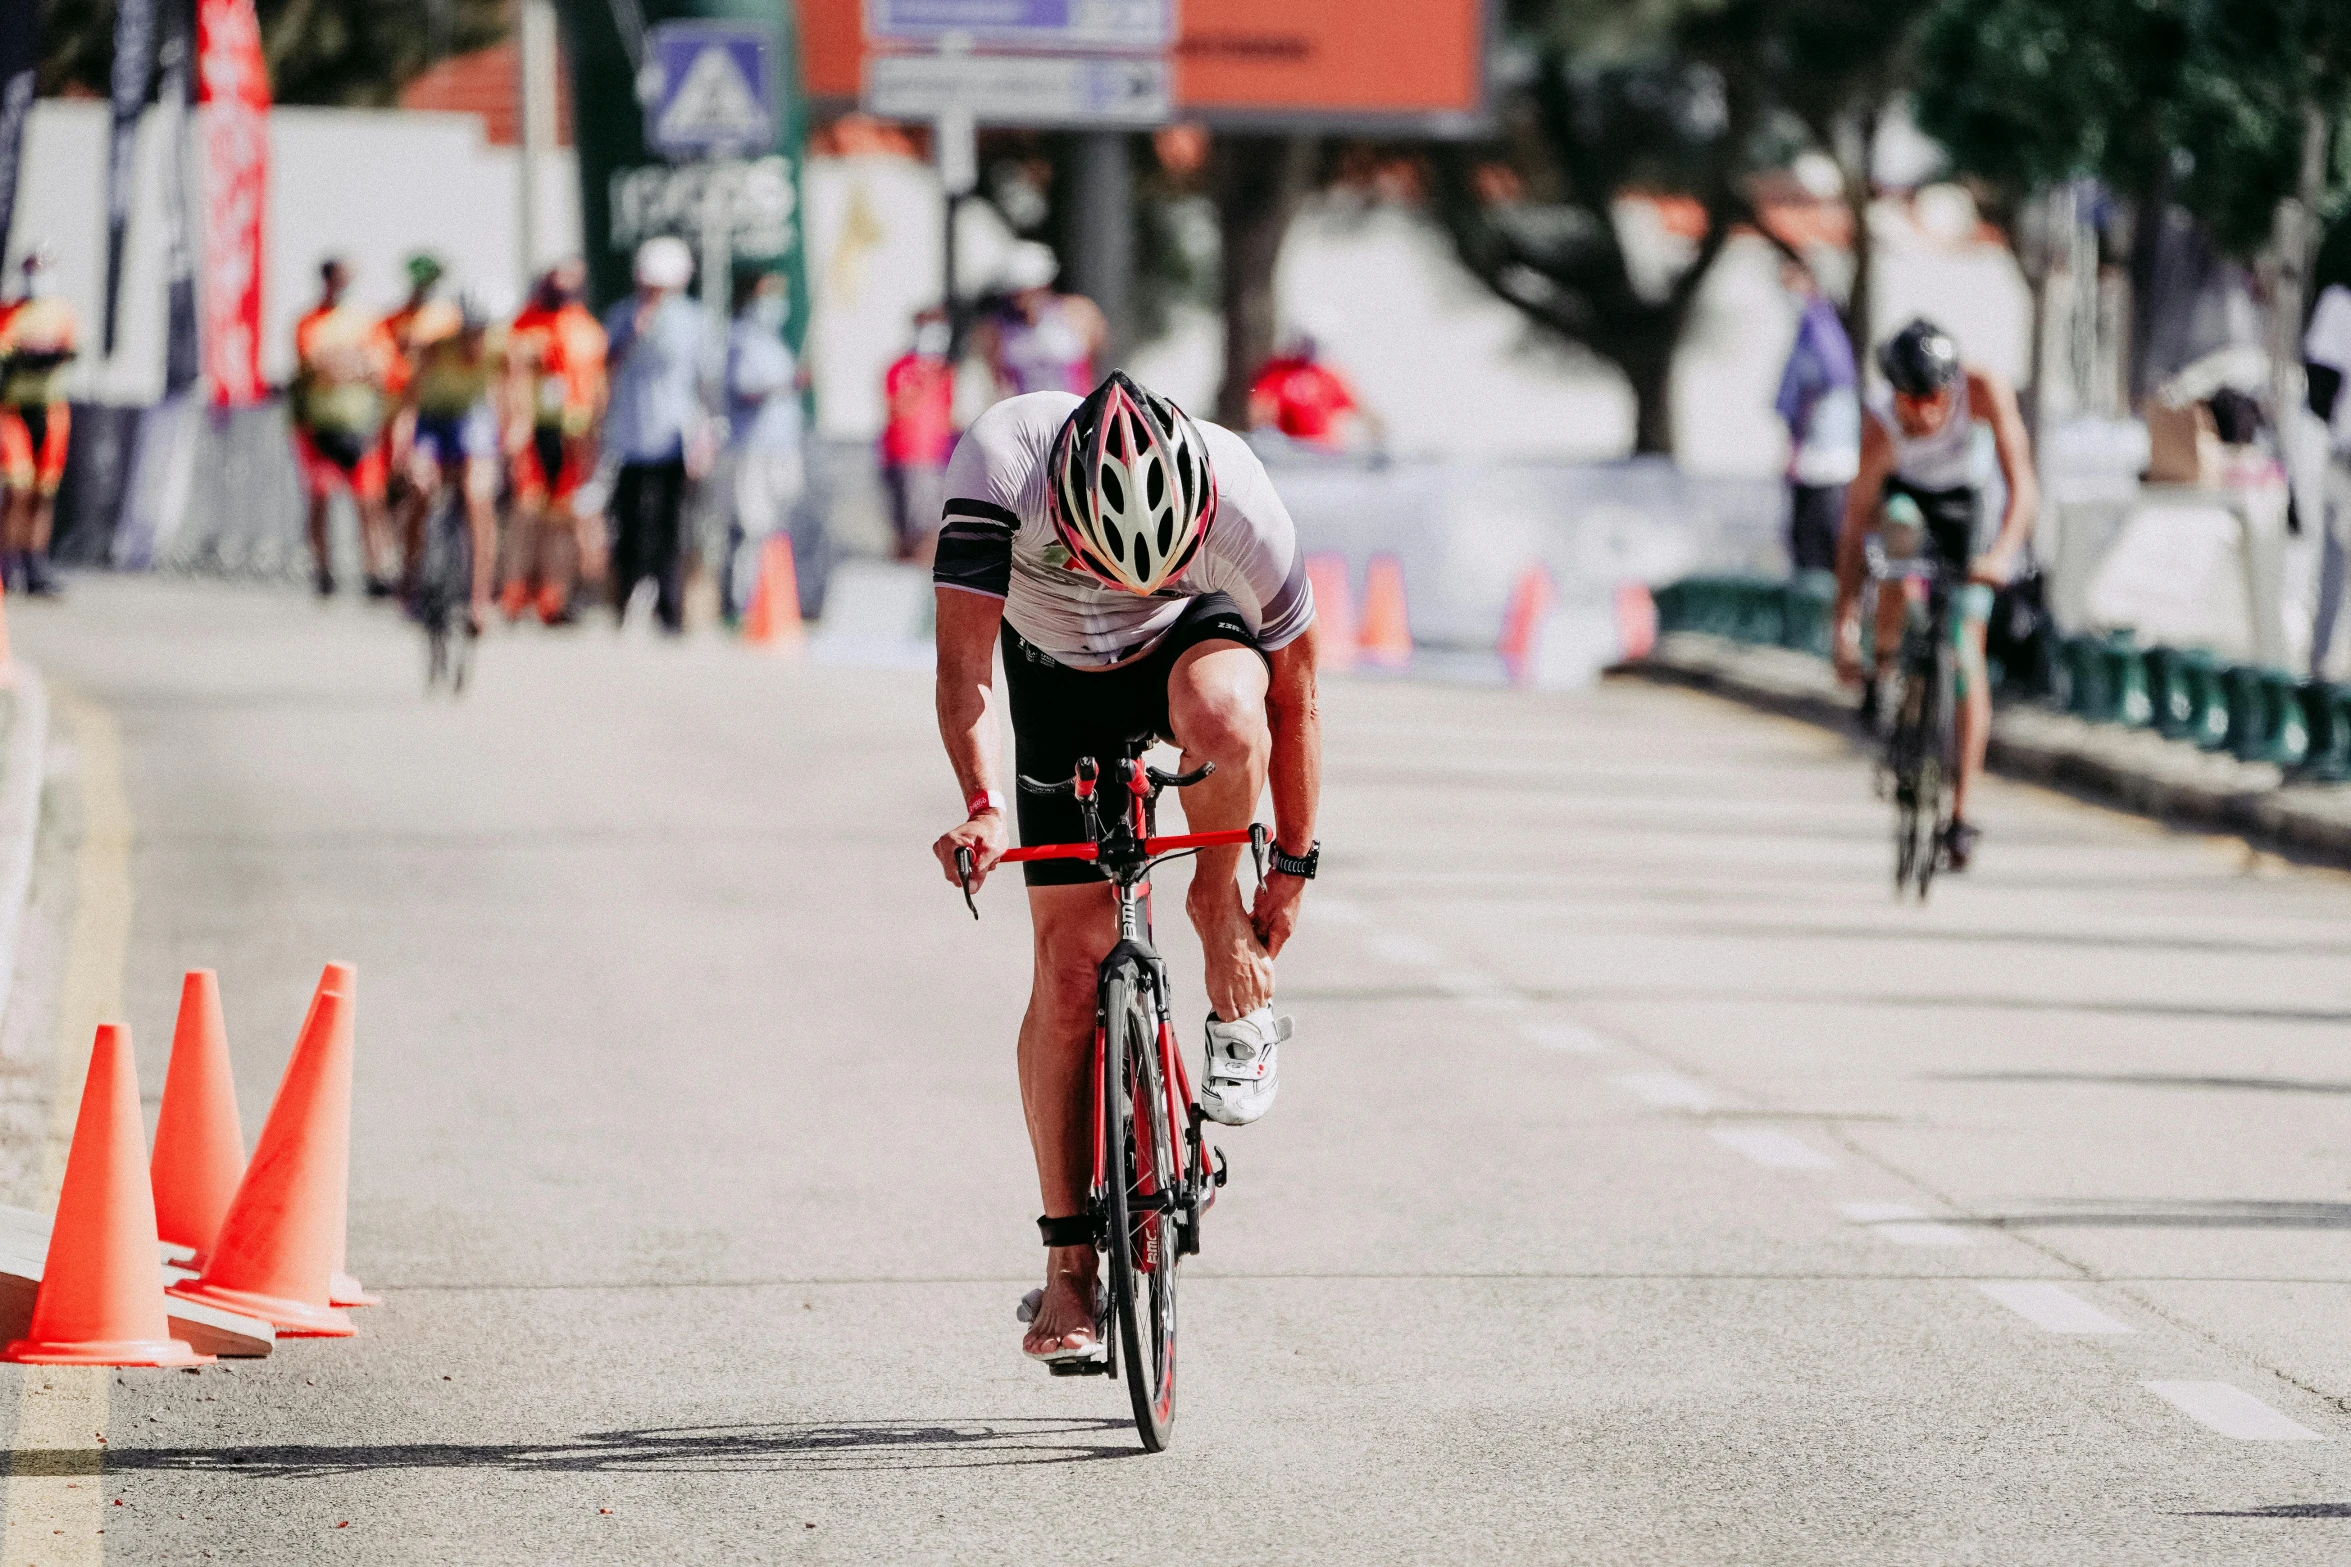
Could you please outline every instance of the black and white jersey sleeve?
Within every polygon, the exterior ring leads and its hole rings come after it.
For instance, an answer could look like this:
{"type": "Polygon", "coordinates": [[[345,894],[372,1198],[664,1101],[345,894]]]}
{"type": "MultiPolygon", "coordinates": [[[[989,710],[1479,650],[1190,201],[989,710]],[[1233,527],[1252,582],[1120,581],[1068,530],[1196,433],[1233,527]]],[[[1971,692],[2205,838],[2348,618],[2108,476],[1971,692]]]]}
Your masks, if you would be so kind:
{"type": "Polygon", "coordinates": [[[982,414],[959,440],[945,472],[945,498],[933,574],[936,585],[1001,599],[1009,595],[1015,539],[1026,520],[1034,522],[1042,495],[1043,469],[1053,435],[1079,400],[1066,394],[1036,393],[1001,401],[982,414]]]}

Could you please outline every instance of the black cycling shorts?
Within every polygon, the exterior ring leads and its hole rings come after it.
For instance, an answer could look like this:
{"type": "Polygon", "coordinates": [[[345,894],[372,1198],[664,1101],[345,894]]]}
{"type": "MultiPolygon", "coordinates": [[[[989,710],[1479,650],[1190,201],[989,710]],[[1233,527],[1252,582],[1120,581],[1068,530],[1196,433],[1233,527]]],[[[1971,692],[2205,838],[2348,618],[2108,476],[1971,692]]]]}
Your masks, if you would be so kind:
{"type": "MultiPolygon", "coordinates": [[[[1176,622],[1149,653],[1117,668],[1100,671],[1072,669],[1025,641],[1007,621],[1000,632],[1015,745],[1015,772],[1047,781],[1069,780],[1080,757],[1093,756],[1102,768],[1102,805],[1111,810],[1111,769],[1132,738],[1172,739],[1168,685],[1176,660],[1189,649],[1207,641],[1232,641],[1267,657],[1231,596],[1213,591],[1189,599],[1176,622]]],[[[1034,795],[1015,790],[1019,839],[1024,846],[1085,841],[1076,799],[1066,795],[1034,795]]],[[[1027,885],[1073,885],[1103,880],[1102,873],[1088,860],[1054,859],[1022,864],[1027,885]]]]}
{"type": "Polygon", "coordinates": [[[1972,485],[1936,490],[1915,486],[1897,477],[1889,476],[1882,491],[1881,503],[1897,494],[1907,495],[1919,506],[1936,555],[1950,565],[1963,570],[1977,554],[1976,538],[1981,520],[1981,492],[1972,485]]]}

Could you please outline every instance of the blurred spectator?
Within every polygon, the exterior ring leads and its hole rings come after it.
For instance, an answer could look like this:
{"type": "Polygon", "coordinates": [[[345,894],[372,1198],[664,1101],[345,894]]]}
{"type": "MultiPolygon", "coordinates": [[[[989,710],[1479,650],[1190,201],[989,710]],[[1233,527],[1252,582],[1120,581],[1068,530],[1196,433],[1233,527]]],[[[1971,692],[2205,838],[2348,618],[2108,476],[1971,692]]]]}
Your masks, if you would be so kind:
{"type": "Polygon", "coordinates": [[[1313,337],[1300,333],[1283,351],[1260,369],[1249,391],[1249,418],[1252,429],[1272,429],[1293,440],[1322,449],[1336,451],[1363,444],[1377,446],[1384,438],[1384,429],[1377,417],[1363,406],[1343,376],[1318,360],[1318,345],[1313,337]]]}
{"type": "Polygon", "coordinates": [[[928,562],[935,547],[944,500],[944,470],[955,442],[952,414],[955,374],[948,358],[952,334],[944,312],[934,306],[916,315],[912,348],[887,369],[884,382],[887,415],[880,441],[881,470],[890,503],[898,559],[928,562]]]}
{"type": "Polygon", "coordinates": [[[1847,487],[1859,470],[1861,438],[1861,414],[1855,356],[1839,315],[1808,269],[1791,262],[1782,268],[1782,285],[1801,302],[1798,325],[1776,398],[1776,410],[1789,429],[1790,453],[1786,474],[1790,500],[1789,551],[1796,573],[1834,571],[1847,487]]]}
{"type": "Polygon", "coordinates": [[[319,593],[330,596],[335,587],[327,523],[330,499],[338,489],[350,494],[357,514],[362,565],[368,597],[381,599],[395,591],[396,555],[386,504],[388,452],[382,438],[390,406],[386,389],[397,352],[388,327],[347,303],[352,271],[342,258],[329,258],[320,264],[321,301],[297,321],[294,333],[296,368],[288,399],[296,463],[307,498],[309,539],[319,593]]]}
{"type": "Polygon", "coordinates": [[[732,622],[746,604],[761,543],[787,524],[806,486],[801,395],[809,381],[782,336],[790,308],[782,274],[762,271],[737,275],[733,292],[733,314],[725,366],[727,439],[714,480],[726,518],[726,540],[717,565],[723,615],[732,622]]]}
{"type": "MultiPolygon", "coordinates": [[[[415,325],[420,314],[433,300],[434,291],[446,271],[436,256],[422,251],[411,254],[402,265],[411,285],[403,305],[385,316],[381,322],[392,349],[383,386],[396,411],[404,403],[414,368],[415,325]]],[[[387,506],[395,513],[402,508],[407,488],[405,451],[407,415],[398,410],[382,429],[379,444],[387,471],[387,506]]]]}
{"type": "Polygon", "coordinates": [[[543,274],[509,333],[509,364],[519,383],[517,400],[528,407],[528,426],[514,443],[512,553],[500,606],[511,621],[533,606],[545,625],[567,624],[574,619],[574,580],[601,572],[600,517],[580,501],[596,460],[594,435],[605,397],[606,336],[601,325],[579,300],[586,283],[585,265],[576,258],[559,263],[543,274]]]}
{"type": "Polygon", "coordinates": [[[0,521],[0,574],[8,590],[53,597],[59,590],[46,565],[57,493],[64,473],[70,432],[70,415],[64,384],[64,366],[77,355],[78,320],[71,304],[54,292],[54,259],[45,245],[36,245],[22,259],[24,290],[18,299],[0,308],[0,484],[5,490],[5,512],[0,521]]]}
{"type": "Polygon", "coordinates": [[[680,519],[686,481],[687,447],[702,421],[697,386],[704,331],[701,312],[682,295],[693,274],[693,255],[682,240],[662,235],[640,245],[634,263],[635,292],[609,309],[604,323],[609,346],[610,399],[603,430],[604,462],[618,467],[612,490],[613,551],[609,581],[615,615],[625,617],[628,600],[639,582],[650,576],[656,583],[656,613],[662,627],[673,634],[683,630],[683,544],[680,519]]]}
{"type": "Polygon", "coordinates": [[[2321,585],[2312,645],[2312,674],[2320,677],[2329,665],[2329,654],[2351,596],[2351,571],[2345,568],[2351,553],[2351,398],[2344,383],[2351,374],[2351,221],[2339,222],[2321,247],[2311,282],[2316,296],[2303,344],[2308,408],[2329,427],[2329,459],[2324,476],[2321,585]]]}
{"type": "Polygon", "coordinates": [[[976,326],[976,346],[1010,396],[1045,390],[1067,391],[1082,396],[1094,389],[1096,364],[1108,341],[1107,322],[1093,302],[1083,296],[1055,292],[1052,286],[1058,275],[1058,261],[1049,247],[1033,241],[1016,244],[1007,262],[1003,281],[1008,293],[999,307],[983,316],[976,326]]]}

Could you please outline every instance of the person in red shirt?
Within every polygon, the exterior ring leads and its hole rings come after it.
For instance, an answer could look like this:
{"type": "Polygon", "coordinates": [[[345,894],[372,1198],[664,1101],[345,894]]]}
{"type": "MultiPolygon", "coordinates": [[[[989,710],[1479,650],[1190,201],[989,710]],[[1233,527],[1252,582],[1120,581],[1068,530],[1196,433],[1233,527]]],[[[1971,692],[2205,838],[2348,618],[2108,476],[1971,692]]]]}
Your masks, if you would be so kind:
{"type": "Polygon", "coordinates": [[[386,387],[397,352],[390,330],[345,302],[352,275],[345,260],[331,257],[321,264],[321,302],[298,321],[294,334],[297,370],[287,398],[296,458],[308,502],[308,529],[319,592],[330,595],[334,588],[327,525],[329,500],[338,488],[350,493],[358,516],[363,566],[369,597],[387,597],[393,590],[396,549],[385,504],[388,461],[381,435],[391,407],[386,387]]]}
{"type": "Polygon", "coordinates": [[[590,579],[601,575],[599,516],[578,504],[579,493],[596,466],[594,439],[605,395],[606,338],[601,325],[579,300],[587,282],[584,263],[570,258],[545,272],[508,333],[508,364],[520,383],[512,400],[530,412],[506,433],[516,510],[501,608],[511,621],[532,606],[546,625],[573,621],[573,566],[590,579]]]}
{"type": "Polygon", "coordinates": [[[885,373],[886,420],[880,443],[881,468],[890,503],[899,559],[927,561],[935,546],[944,498],[943,475],[956,441],[952,420],[954,368],[948,356],[951,334],[944,312],[934,307],[916,315],[913,348],[893,363],[885,373]]]}
{"type": "Polygon", "coordinates": [[[1301,335],[1281,354],[1265,364],[1250,387],[1249,416],[1252,429],[1273,429],[1294,441],[1335,452],[1360,444],[1379,445],[1385,433],[1377,417],[1362,405],[1344,378],[1317,359],[1317,346],[1311,337],[1301,335]]]}

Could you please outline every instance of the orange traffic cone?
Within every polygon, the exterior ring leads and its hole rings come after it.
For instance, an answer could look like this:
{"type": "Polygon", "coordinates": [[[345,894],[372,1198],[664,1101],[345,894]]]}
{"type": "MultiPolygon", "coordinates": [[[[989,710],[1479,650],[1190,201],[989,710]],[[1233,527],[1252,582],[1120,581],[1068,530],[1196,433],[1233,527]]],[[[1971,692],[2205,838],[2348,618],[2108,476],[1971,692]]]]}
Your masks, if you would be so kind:
{"type": "Polygon", "coordinates": [[[216,973],[208,968],[187,971],[149,1167],[159,1236],[165,1244],[189,1249],[199,1260],[210,1247],[233,1198],[246,1163],[216,973]]]}
{"type": "Polygon", "coordinates": [[[799,646],[804,636],[793,552],[788,534],[772,533],[761,546],[758,572],[743,618],[743,640],[750,646],[784,649],[799,646]]]}
{"type": "Polygon", "coordinates": [[[287,1336],[349,1336],[357,1329],[331,1302],[330,1281],[338,1263],[346,1199],[352,1039],[347,995],[328,986],[339,965],[331,965],[319,986],[254,1153],[198,1278],[171,1287],[170,1294],[268,1320],[287,1336]]]}
{"type": "MultiPolygon", "coordinates": [[[[380,1306],[381,1302],[347,1271],[348,1196],[335,1210],[333,1260],[329,1281],[329,1304],[339,1308],[380,1306]]],[[[343,998],[342,1025],[345,1032],[344,1053],[347,1061],[355,1055],[356,975],[353,965],[330,962],[323,971],[319,988],[337,990],[343,998]]],[[[347,1151],[343,1163],[345,1191],[349,1187],[347,1151]]],[[[345,1148],[348,1144],[348,1114],[346,1110],[345,1148]]]]}
{"type": "Polygon", "coordinates": [[[1360,645],[1363,661],[1380,668],[1399,669],[1408,666],[1413,652],[1401,562],[1392,554],[1374,555],[1368,565],[1360,645]]]}
{"type": "Polygon", "coordinates": [[[1543,622],[1550,612],[1555,596],[1552,579],[1546,568],[1539,564],[1527,567],[1514,588],[1505,613],[1503,629],[1498,649],[1511,681],[1525,684],[1534,673],[1534,656],[1543,622]]]}
{"type": "Polygon", "coordinates": [[[1346,559],[1337,553],[1320,553],[1307,556],[1306,568],[1312,592],[1319,629],[1318,654],[1319,668],[1335,670],[1352,668],[1357,654],[1357,630],[1346,559]]]}
{"type": "Polygon", "coordinates": [[[145,1148],[136,1077],[127,1028],[118,1024],[98,1025],[28,1338],[10,1343],[1,1358],[18,1363],[178,1367],[211,1361],[168,1333],[153,1198],[139,1157],[145,1148]]]}

